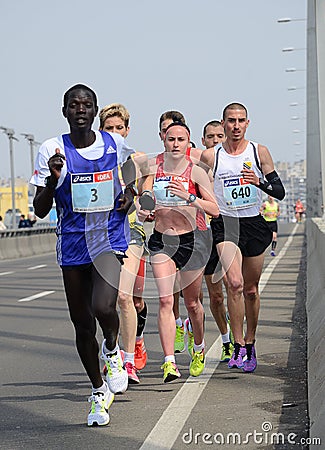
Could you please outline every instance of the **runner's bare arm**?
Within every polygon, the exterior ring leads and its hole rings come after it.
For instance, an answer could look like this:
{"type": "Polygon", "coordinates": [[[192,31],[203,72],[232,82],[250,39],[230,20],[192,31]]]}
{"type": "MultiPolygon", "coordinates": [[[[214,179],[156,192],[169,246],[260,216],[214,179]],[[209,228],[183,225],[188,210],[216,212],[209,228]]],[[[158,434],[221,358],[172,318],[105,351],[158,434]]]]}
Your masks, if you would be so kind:
{"type": "Polygon", "coordinates": [[[52,207],[55,191],[61,172],[65,160],[65,156],[61,154],[59,149],[57,148],[54,155],[49,158],[48,165],[50,172],[50,176],[46,180],[46,186],[37,186],[36,193],[33,202],[34,209],[36,216],[40,218],[44,218],[48,214],[52,207]]]}
{"type": "Polygon", "coordinates": [[[199,165],[207,172],[209,172],[209,170],[213,170],[214,163],[215,157],[215,152],[214,147],[209,149],[208,149],[201,152],[200,162],[199,165]]]}

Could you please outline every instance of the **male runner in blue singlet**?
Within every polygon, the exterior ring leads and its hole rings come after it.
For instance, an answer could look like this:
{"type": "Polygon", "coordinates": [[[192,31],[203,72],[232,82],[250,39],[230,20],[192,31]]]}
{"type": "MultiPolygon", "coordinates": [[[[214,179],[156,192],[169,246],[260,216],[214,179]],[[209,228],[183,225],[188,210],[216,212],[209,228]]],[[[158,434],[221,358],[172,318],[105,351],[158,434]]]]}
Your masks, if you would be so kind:
{"type": "Polygon", "coordinates": [[[125,146],[122,136],[92,130],[92,125],[98,110],[96,93],[87,86],[79,84],[71,87],[64,95],[62,113],[69,123],[70,133],[44,141],[39,150],[31,183],[37,186],[34,202],[35,214],[42,219],[49,212],[55,199],[58,219],[57,230],[57,259],[62,271],[65,291],[71,319],[75,329],[77,352],[92,384],[91,406],[88,418],[88,426],[109,424],[109,408],[116,392],[123,392],[127,389],[128,379],[127,373],[123,366],[117,341],[119,322],[116,306],[121,263],[128,245],[129,227],[126,213],[133,201],[134,189],[133,190],[134,170],[128,174],[127,168],[135,169],[129,156],[130,150],[125,146]],[[104,382],[101,376],[98,357],[99,347],[96,337],[96,319],[102,330],[104,338],[101,348],[101,357],[107,365],[107,376],[104,382]],[[117,171],[118,164],[122,165],[126,184],[123,195],[117,171]]]}

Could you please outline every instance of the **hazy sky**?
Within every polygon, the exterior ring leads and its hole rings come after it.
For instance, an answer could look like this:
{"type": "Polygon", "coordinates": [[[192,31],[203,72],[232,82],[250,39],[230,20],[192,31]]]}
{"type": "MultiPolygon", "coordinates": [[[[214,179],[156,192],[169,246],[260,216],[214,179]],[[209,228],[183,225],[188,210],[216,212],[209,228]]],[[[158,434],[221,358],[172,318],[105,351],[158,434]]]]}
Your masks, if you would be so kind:
{"type": "MultiPolygon", "coordinates": [[[[306,0],[234,0],[230,2],[218,0],[136,0],[114,1],[58,0],[51,2],[40,0],[1,0],[0,26],[1,64],[0,126],[14,129],[19,142],[14,143],[15,176],[29,177],[31,172],[29,144],[20,133],[32,133],[39,142],[68,131],[67,124],[61,113],[63,93],[72,85],[79,82],[89,85],[97,92],[100,107],[113,102],[123,103],[131,113],[131,130],[127,142],[136,149],[150,153],[160,151],[162,147],[158,137],[158,118],[163,111],[174,109],[182,111],[192,131],[192,139],[199,147],[203,125],[208,121],[221,118],[223,107],[233,101],[244,103],[249,111],[250,124],[247,137],[268,146],[275,161],[293,161],[305,158],[306,21],[295,21],[285,24],[276,23],[278,18],[304,19],[307,13],[306,0]],[[281,49],[293,46],[297,50],[286,54],[281,49]],[[286,73],[285,68],[297,68],[296,72],[286,73]],[[287,89],[293,86],[298,87],[294,92],[287,89]],[[299,105],[290,106],[294,101],[299,105]]],[[[0,132],[1,177],[10,177],[9,148],[7,136],[0,132]]],[[[98,127],[98,119],[93,126],[98,127]]]]}

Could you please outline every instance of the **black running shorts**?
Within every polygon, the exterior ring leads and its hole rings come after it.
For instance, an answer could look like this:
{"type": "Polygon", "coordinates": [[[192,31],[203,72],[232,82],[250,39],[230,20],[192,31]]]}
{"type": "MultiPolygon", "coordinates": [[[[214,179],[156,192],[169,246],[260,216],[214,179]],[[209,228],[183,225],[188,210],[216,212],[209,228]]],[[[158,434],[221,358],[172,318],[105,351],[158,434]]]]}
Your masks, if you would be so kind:
{"type": "Polygon", "coordinates": [[[272,233],[267,223],[261,215],[250,217],[245,217],[237,218],[221,215],[217,218],[213,218],[210,223],[213,235],[214,245],[216,245],[221,242],[230,241],[238,246],[243,256],[248,257],[258,256],[263,253],[270,244],[272,240],[272,233]]]}
{"type": "Polygon", "coordinates": [[[163,234],[155,230],[149,239],[148,244],[149,251],[151,256],[162,253],[170,257],[174,262],[178,270],[186,271],[202,269],[205,265],[208,258],[209,252],[207,245],[208,241],[203,239],[201,233],[197,230],[179,235],[171,235],[163,234]]]}
{"type": "Polygon", "coordinates": [[[278,231],[278,226],[277,221],[266,221],[266,222],[268,225],[271,231],[277,233],[278,231]]]}

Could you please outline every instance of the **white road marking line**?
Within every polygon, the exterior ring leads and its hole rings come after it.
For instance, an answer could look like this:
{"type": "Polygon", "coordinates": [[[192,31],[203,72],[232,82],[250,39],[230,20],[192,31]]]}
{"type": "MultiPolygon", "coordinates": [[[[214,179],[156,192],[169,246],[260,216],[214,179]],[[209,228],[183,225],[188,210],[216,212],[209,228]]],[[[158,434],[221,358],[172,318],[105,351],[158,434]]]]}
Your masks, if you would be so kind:
{"type": "Polygon", "coordinates": [[[0,273],[0,277],[1,276],[9,275],[15,273],[12,271],[7,271],[9,272],[4,272],[0,273]]]}
{"type": "Polygon", "coordinates": [[[211,355],[221,354],[221,336],[219,336],[207,352],[206,357],[206,366],[203,374],[197,378],[192,377],[188,377],[185,383],[168,406],[142,445],[139,450],[172,449],[174,444],[186,421],[198,400],[220,361],[211,355]]]}
{"type": "MultiPolygon", "coordinates": [[[[171,450],[183,427],[186,421],[197,402],[220,361],[212,357],[212,355],[220,354],[221,350],[221,336],[219,336],[207,352],[206,357],[206,366],[203,374],[196,379],[193,377],[189,377],[165,410],[153,429],[149,434],[142,445],[139,450],[153,450],[157,449],[171,450]]],[[[261,294],[275,268],[285,254],[292,241],[298,225],[296,225],[277,257],[271,261],[265,269],[261,277],[260,292],[261,294]]]]}
{"type": "Polygon", "coordinates": [[[55,292],[56,291],[44,291],[37,294],[18,300],[18,302],[26,302],[34,300],[51,294],[55,292]]]}
{"type": "Polygon", "coordinates": [[[41,264],[43,265],[39,265],[27,268],[27,270],[35,270],[41,268],[47,267],[47,265],[45,264],[41,264]]]}

